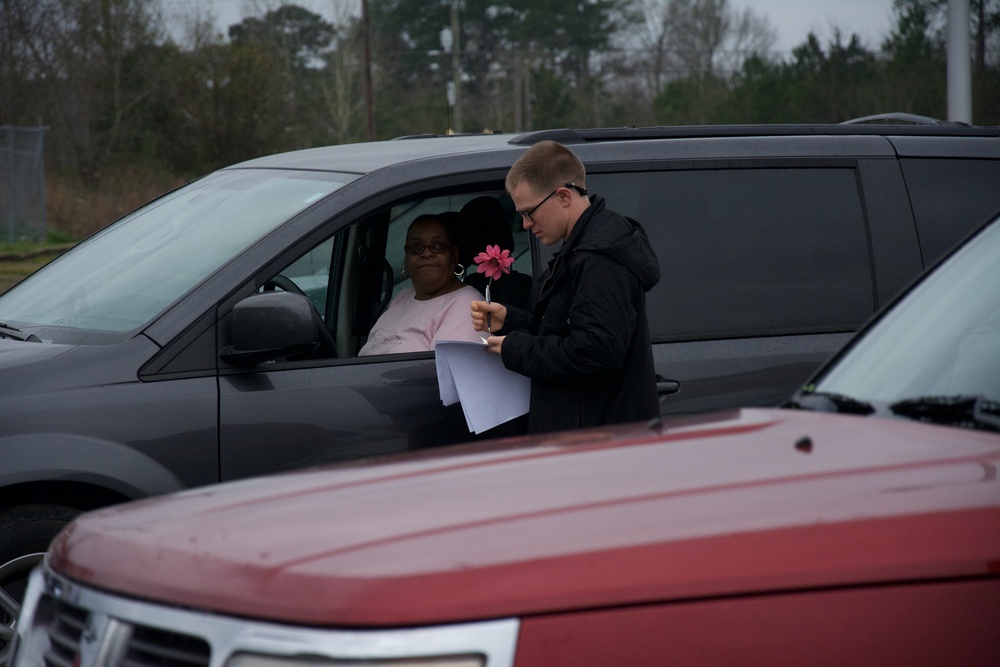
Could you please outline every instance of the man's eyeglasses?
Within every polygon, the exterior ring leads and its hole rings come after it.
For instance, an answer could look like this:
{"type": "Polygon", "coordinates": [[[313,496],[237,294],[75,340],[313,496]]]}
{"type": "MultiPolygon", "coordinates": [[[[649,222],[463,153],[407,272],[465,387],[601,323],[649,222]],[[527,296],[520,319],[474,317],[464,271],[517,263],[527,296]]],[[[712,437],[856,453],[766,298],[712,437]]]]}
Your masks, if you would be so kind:
{"type": "Polygon", "coordinates": [[[404,246],[404,250],[408,255],[417,256],[422,255],[427,248],[434,254],[443,254],[447,252],[452,248],[451,243],[444,241],[434,241],[429,244],[415,243],[409,243],[404,246]]]}
{"type": "Polygon", "coordinates": [[[558,187],[554,190],[536,205],[528,211],[525,212],[517,211],[518,214],[534,223],[533,215],[544,203],[561,189],[564,188],[572,188],[577,190],[582,196],[586,196],[588,192],[585,188],[578,186],[573,183],[568,182],[558,187]]]}

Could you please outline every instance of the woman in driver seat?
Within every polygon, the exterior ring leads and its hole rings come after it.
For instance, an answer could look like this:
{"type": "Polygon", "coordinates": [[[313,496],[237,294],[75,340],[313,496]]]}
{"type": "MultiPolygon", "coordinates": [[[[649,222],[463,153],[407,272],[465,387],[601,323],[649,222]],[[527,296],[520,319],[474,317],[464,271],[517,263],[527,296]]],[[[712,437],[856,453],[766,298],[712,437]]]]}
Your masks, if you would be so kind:
{"type": "Polygon", "coordinates": [[[372,328],[367,342],[358,353],[362,356],[434,350],[434,340],[455,340],[481,342],[481,336],[473,327],[468,314],[471,301],[484,298],[479,291],[463,283],[459,278],[465,271],[458,268],[459,247],[454,242],[455,234],[443,218],[433,214],[425,214],[416,218],[409,227],[405,244],[404,271],[411,279],[412,286],[403,289],[391,302],[372,328]]]}

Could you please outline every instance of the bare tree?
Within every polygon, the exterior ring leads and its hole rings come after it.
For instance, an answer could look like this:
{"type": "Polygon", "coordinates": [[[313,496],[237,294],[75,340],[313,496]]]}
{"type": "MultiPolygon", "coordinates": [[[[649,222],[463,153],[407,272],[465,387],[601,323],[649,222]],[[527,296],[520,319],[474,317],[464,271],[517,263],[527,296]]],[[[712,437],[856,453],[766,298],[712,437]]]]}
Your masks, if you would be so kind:
{"type": "Polygon", "coordinates": [[[727,0],[674,0],[681,9],[676,13],[678,21],[673,27],[674,56],[683,64],[686,73],[703,77],[716,74],[718,55],[731,30],[732,14],[728,10],[727,0]]]}
{"type": "Polygon", "coordinates": [[[149,92],[149,76],[136,76],[136,69],[151,65],[134,54],[161,39],[161,20],[155,4],[148,0],[3,0],[4,33],[9,44],[5,51],[15,55],[19,90],[13,91],[18,100],[30,100],[18,114],[35,113],[52,126],[49,144],[86,178],[97,177],[101,164],[128,142],[130,121],[149,92]]]}
{"type": "Polygon", "coordinates": [[[752,55],[764,56],[772,50],[777,39],[777,30],[766,17],[759,15],[748,8],[740,12],[735,12],[732,16],[728,38],[724,43],[724,50],[719,64],[722,71],[731,74],[739,70],[747,58],[752,55]]]}
{"type": "Polygon", "coordinates": [[[337,143],[345,143],[358,140],[363,116],[362,78],[363,74],[362,43],[363,36],[359,32],[360,26],[353,12],[354,0],[333,0],[334,13],[333,24],[337,30],[336,46],[327,56],[327,76],[321,86],[326,112],[326,118],[333,141],[337,143]]]}
{"type": "Polygon", "coordinates": [[[767,19],[748,9],[741,11],[733,9],[727,0],[642,0],[642,6],[645,24],[639,40],[641,69],[646,72],[646,82],[652,95],[657,94],[668,81],[692,76],[705,77],[725,77],[739,69],[746,57],[753,53],[763,54],[770,49],[776,38],[776,32],[767,19]]]}
{"type": "Polygon", "coordinates": [[[669,77],[674,34],[673,26],[676,22],[674,15],[678,3],[661,0],[642,0],[642,9],[644,20],[643,29],[639,34],[639,44],[641,56],[638,60],[647,66],[638,68],[645,71],[647,88],[653,95],[664,86],[669,77]]]}
{"type": "Polygon", "coordinates": [[[207,46],[221,43],[223,37],[218,27],[219,17],[210,4],[195,4],[194,7],[186,6],[184,11],[176,10],[170,15],[165,17],[167,21],[179,26],[177,34],[179,43],[186,51],[195,52],[207,46]]]}

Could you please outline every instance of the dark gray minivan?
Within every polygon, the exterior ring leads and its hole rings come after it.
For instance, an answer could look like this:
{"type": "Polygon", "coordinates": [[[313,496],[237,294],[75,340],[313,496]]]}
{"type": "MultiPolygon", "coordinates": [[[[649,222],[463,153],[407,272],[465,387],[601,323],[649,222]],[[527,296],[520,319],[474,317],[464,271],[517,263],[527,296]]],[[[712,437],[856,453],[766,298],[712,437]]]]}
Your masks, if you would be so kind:
{"type": "MultiPolygon", "coordinates": [[[[18,599],[25,572],[56,531],[79,512],[120,501],[256,474],[472,439],[458,406],[441,406],[432,352],[358,358],[372,322],[406,280],[400,275],[407,224],[422,212],[458,211],[484,195],[499,200],[507,214],[500,225],[514,232],[515,270],[537,276],[553,253],[524,234],[503,187],[504,174],[526,147],[545,138],[568,144],[588,166],[587,189],[605,196],[610,207],[643,223],[659,255],[663,278],[647,299],[664,415],[776,403],[785,399],[875,310],[1000,206],[1000,129],[946,125],[844,125],[629,128],[414,138],[307,150],[253,160],[213,173],[152,202],[105,228],[0,297],[0,583],[18,599]]],[[[463,249],[469,258],[490,242],[482,219],[463,221],[463,249]]],[[[521,424],[513,421],[479,437],[516,433],[521,424]]]]}

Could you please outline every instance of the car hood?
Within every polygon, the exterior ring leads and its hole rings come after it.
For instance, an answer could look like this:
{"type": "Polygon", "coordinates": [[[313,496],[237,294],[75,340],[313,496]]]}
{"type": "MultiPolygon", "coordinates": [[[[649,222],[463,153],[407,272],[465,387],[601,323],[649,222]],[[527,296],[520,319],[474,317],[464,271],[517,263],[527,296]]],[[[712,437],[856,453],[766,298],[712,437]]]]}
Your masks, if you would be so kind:
{"type": "Polygon", "coordinates": [[[158,351],[159,347],[143,335],[139,335],[116,344],[102,345],[72,345],[0,339],[0,398],[13,397],[20,399],[33,394],[85,387],[138,381],[138,368],[158,351]]]}
{"type": "Polygon", "coordinates": [[[74,348],[73,346],[39,343],[41,342],[29,342],[6,338],[0,338],[0,372],[15,369],[26,364],[42,362],[59,356],[74,348]]]}
{"type": "Polygon", "coordinates": [[[674,420],[657,427],[618,427],[458,447],[384,460],[247,480],[110,508],[78,519],[54,541],[47,560],[52,569],[86,584],[141,598],[262,619],[314,625],[353,627],[426,624],[770,591],[961,576],[1000,572],[1000,436],[894,420],[780,410],[753,409],[706,417],[674,420]]]}

